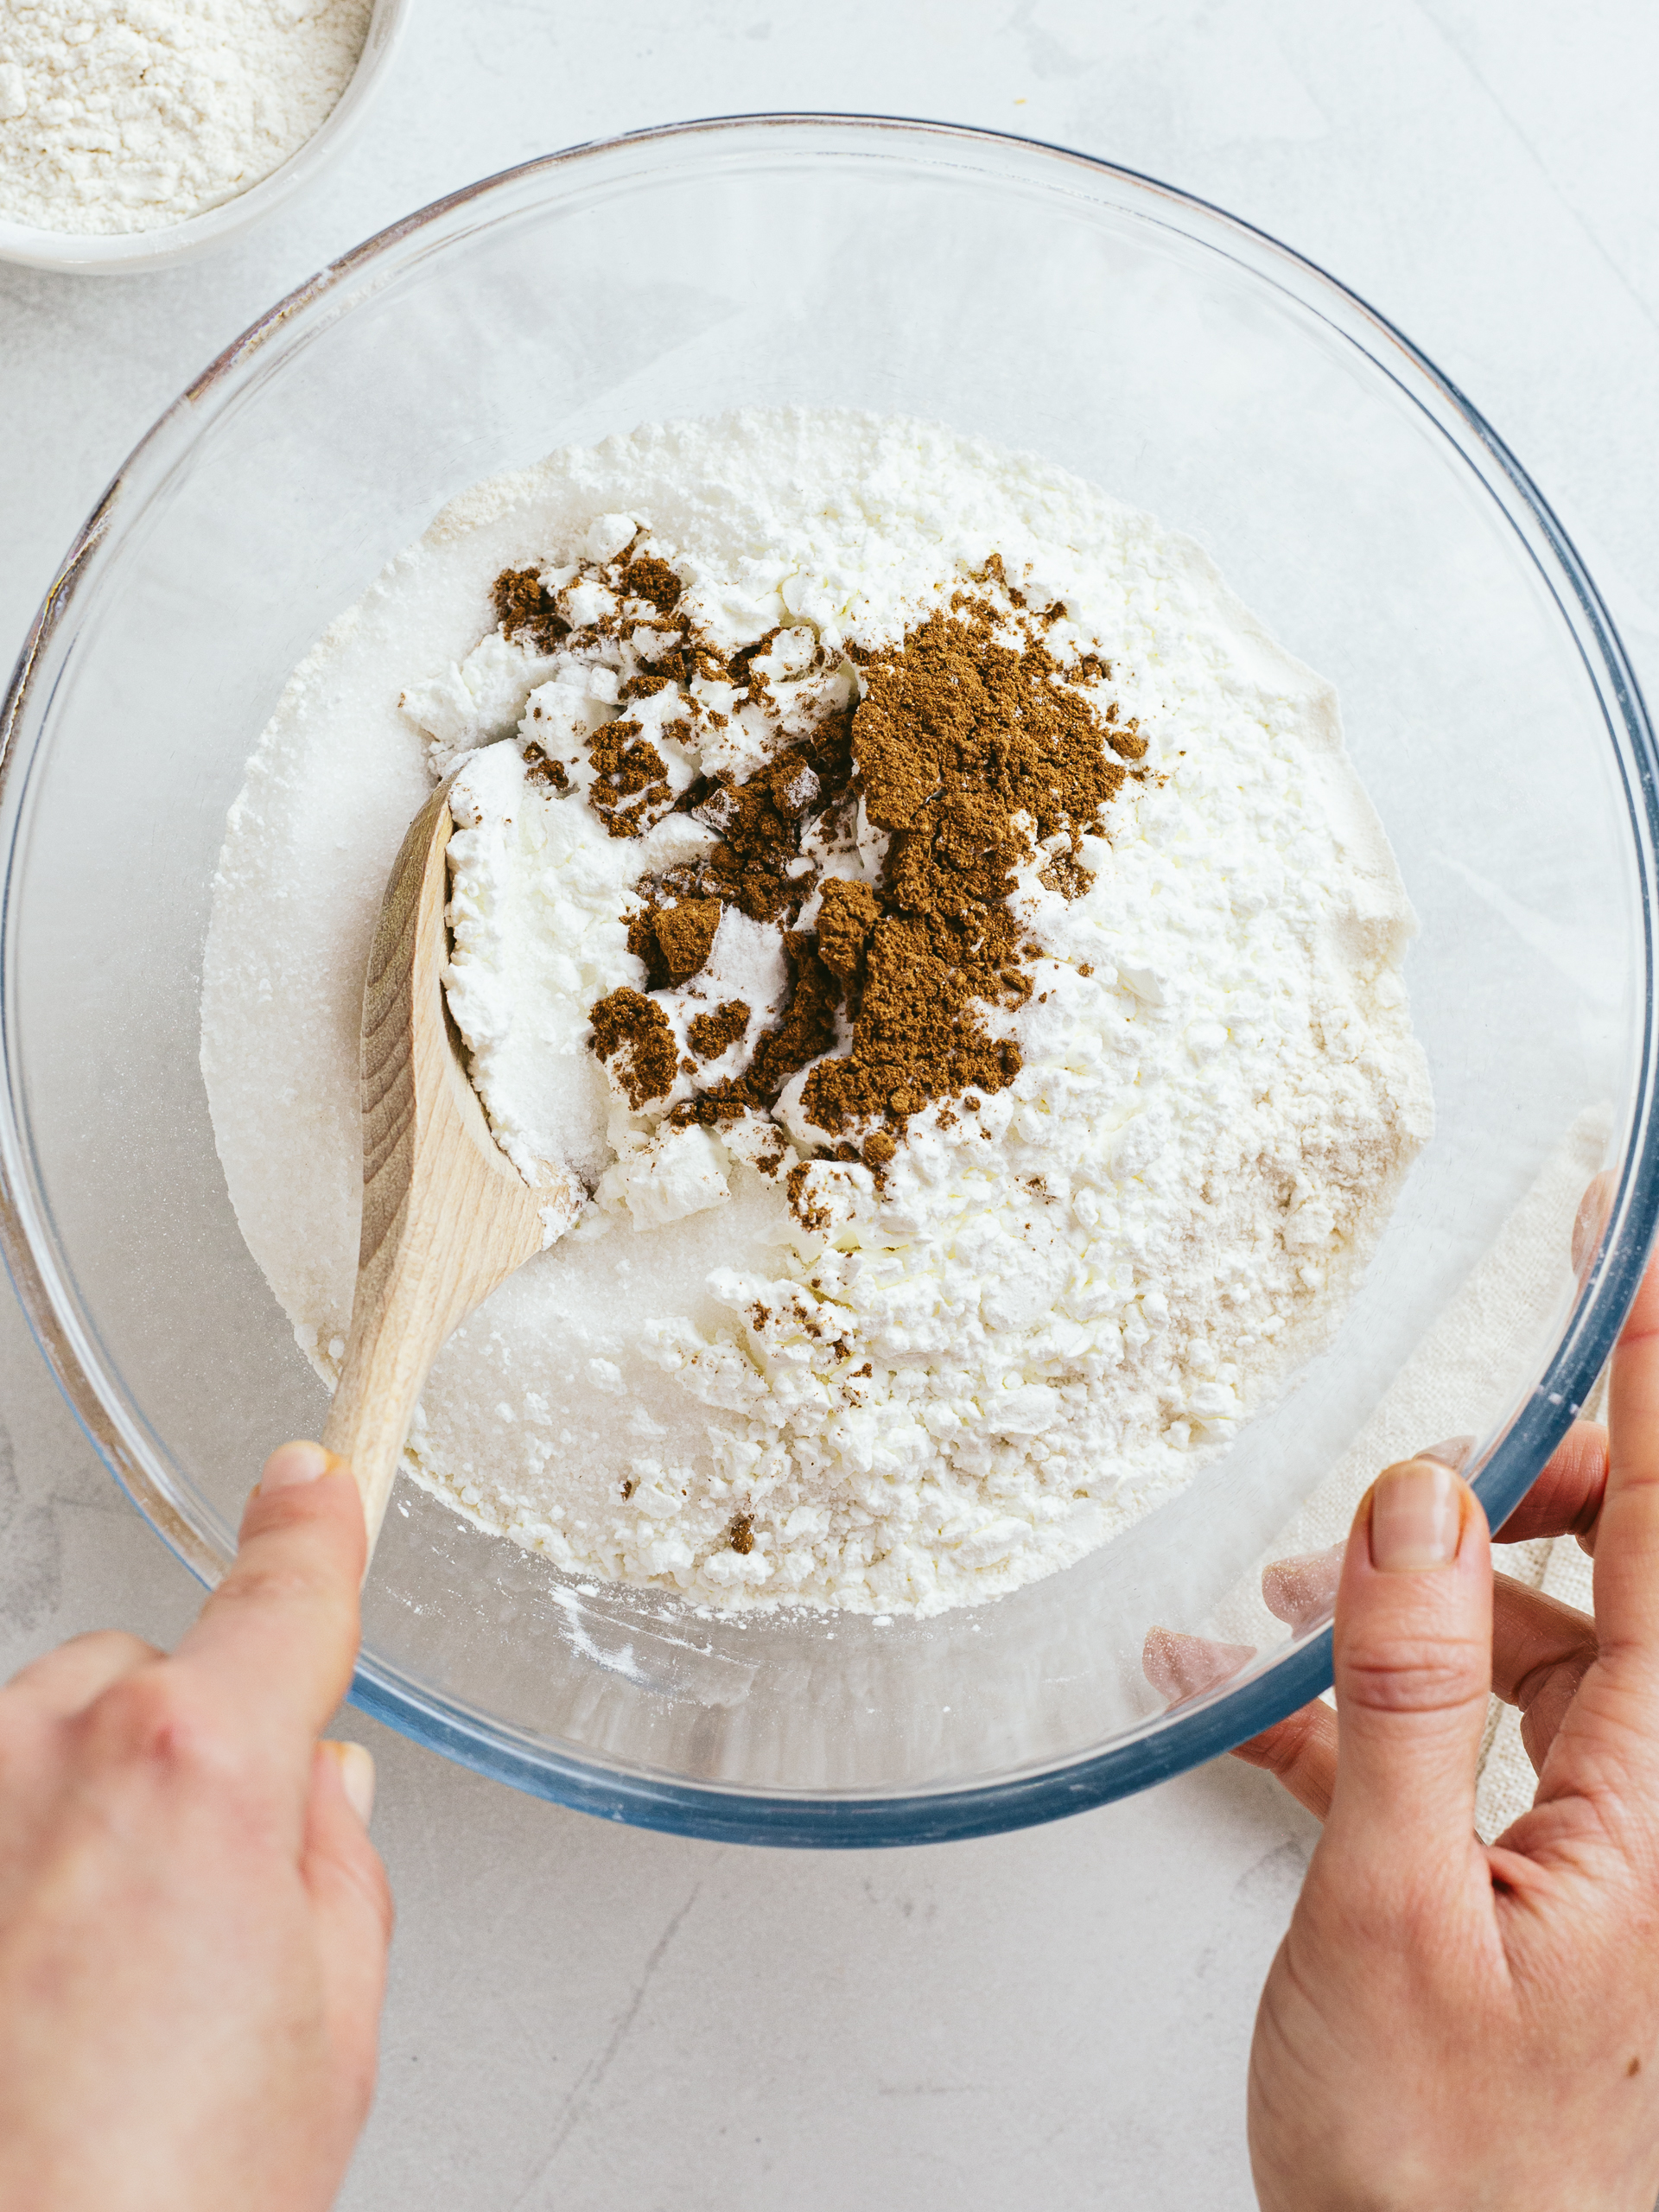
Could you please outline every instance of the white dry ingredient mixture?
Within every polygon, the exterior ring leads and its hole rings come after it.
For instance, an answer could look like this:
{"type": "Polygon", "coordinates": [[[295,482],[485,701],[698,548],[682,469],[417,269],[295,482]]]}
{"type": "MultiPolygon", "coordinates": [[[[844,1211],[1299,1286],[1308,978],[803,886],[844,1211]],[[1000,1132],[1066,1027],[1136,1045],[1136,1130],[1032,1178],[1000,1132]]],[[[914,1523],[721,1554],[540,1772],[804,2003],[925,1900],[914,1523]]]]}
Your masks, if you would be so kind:
{"type": "Polygon", "coordinates": [[[367,35],[373,0],[0,0],[0,219],[53,231],[108,235],[167,227],[230,200],[271,174],[318,130],[349,84],[367,35]]]}
{"type": "MultiPolygon", "coordinates": [[[[385,869],[435,774],[455,766],[451,1000],[494,1123],[521,1166],[567,1158],[594,1195],[573,1229],[499,1290],[440,1357],[416,1419],[407,1466],[448,1503],[573,1571],[665,1586],[704,1605],[798,1604],[925,1613],[998,1594],[1071,1562],[1185,1484],[1331,1332],[1431,1119],[1399,969],[1413,920],[1382,830],[1344,754],[1332,689],[1271,642],[1195,545],[1052,467],[911,421],[793,410],[646,429],[480,486],[453,505],[301,664],[263,738],[229,823],[207,950],[202,1055],[220,1154],[247,1239],[319,1369],[335,1372],[350,1310],[357,1223],[356,1007],[385,869]],[[741,1079],[769,1026],[788,1019],[790,963],[779,925],[723,904],[701,969],[654,981],[628,925],[710,858],[766,763],[833,728],[934,620],[965,622],[961,594],[1101,731],[1130,766],[1093,823],[1027,842],[1008,901],[1020,971],[973,1020],[1014,1075],[830,1129],[811,1121],[814,1068],[849,1069],[849,995],[821,1059],[790,1077],[773,1107],[687,1122],[709,1085],[741,1079]],[[493,625],[490,589],[507,569],[550,621],[493,625]],[[640,1097],[654,1007],[674,1039],[671,1085],[640,1097]],[[616,764],[631,723],[663,770],[648,790],[616,764]],[[747,1011],[698,1062],[690,1025],[736,1002],[747,1011]],[[626,1007],[634,1031],[601,1065],[592,1018],[626,1007]],[[694,633],[713,659],[674,656],[694,633]]],[[[894,851],[873,796],[838,813],[789,765],[800,929],[887,881],[894,851]]]]}

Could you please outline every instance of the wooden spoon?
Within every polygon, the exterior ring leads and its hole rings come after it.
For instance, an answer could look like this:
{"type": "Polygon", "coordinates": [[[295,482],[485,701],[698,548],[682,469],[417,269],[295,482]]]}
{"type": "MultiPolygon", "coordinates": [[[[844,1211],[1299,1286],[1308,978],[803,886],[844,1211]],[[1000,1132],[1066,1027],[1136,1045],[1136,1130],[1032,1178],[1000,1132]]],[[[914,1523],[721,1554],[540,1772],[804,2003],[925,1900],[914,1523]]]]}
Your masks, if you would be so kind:
{"type": "Polygon", "coordinates": [[[360,1061],[364,1128],[364,1193],[359,1269],[344,1363],[321,1442],[351,1463],[361,1497],[372,1553],[413,1413],[433,1361],[451,1332],[509,1274],[546,1245],[574,1218],[581,1194],[567,1173],[549,1166],[544,1186],[532,1190],[497,1144],[461,1058],[461,1043],[444,998],[442,975],[447,958],[447,848],[453,827],[445,784],[412,822],[391,874],[368,963],[363,996],[360,1061]]]}

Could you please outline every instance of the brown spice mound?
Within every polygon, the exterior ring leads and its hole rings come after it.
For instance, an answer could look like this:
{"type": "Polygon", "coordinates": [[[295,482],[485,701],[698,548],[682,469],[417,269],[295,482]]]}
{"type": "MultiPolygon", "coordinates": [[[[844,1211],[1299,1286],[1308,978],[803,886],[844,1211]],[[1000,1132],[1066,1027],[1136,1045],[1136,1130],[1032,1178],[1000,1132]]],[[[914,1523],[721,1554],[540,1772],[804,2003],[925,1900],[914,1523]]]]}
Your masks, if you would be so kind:
{"type": "Polygon", "coordinates": [[[684,588],[679,578],[667,563],[657,556],[646,554],[631,560],[624,569],[621,581],[624,597],[648,601],[662,616],[671,614],[684,588]]]}
{"type": "Polygon", "coordinates": [[[678,1057],[671,1028],[664,1010],[653,1001],[631,988],[622,987],[596,1002],[591,1012],[595,1055],[605,1062],[620,1061],[616,1071],[636,1111],[669,1091],[677,1071],[678,1057]]]}
{"type": "Polygon", "coordinates": [[[817,931],[819,956],[844,988],[854,998],[861,994],[863,959],[881,912],[876,897],[868,885],[842,879],[832,879],[824,884],[817,931]]]}
{"type": "Polygon", "coordinates": [[[539,650],[550,652],[569,633],[569,625],[558,614],[553,597],[548,593],[538,574],[534,569],[505,569],[496,578],[493,589],[493,603],[499,624],[509,637],[527,632],[539,650]]]}
{"type": "Polygon", "coordinates": [[[1033,816],[1039,840],[1090,823],[1122,784],[1123,771],[1105,760],[1102,742],[1106,729],[1090,702],[1065,683],[1066,674],[1040,637],[1028,631],[1017,649],[1002,641],[996,612],[989,601],[960,594],[950,610],[938,609],[895,650],[866,661],[867,695],[855,719],[855,749],[870,819],[888,830],[921,830],[925,809],[944,805],[963,863],[972,848],[995,841],[998,820],[1022,810],[1033,816]]]}
{"type": "Polygon", "coordinates": [[[722,906],[717,898],[701,898],[652,911],[649,925],[669,982],[677,985],[686,982],[706,964],[717,930],[722,906]]]}
{"type": "Polygon", "coordinates": [[[712,1013],[695,1016],[687,1026],[687,1036],[691,1048],[700,1059],[716,1058],[745,1033],[752,1014],[749,1006],[739,999],[721,1003],[712,1013]]]}
{"type": "MultiPolygon", "coordinates": [[[[785,1005],[740,1077],[699,1081],[668,1116],[671,1125],[715,1124],[771,1107],[789,1077],[817,1061],[803,1096],[808,1116],[836,1140],[823,1153],[884,1171],[912,1115],[945,1099],[973,1110],[1019,1073],[1019,1048],[986,1026],[990,1009],[1018,1007],[1030,995],[1027,946],[1008,907],[1016,869],[1044,845],[1041,882],[1072,899],[1089,887],[1077,849],[1128,776],[1144,777],[1145,738],[1079,687],[1111,679],[1111,668],[1095,652],[1063,664],[1047,641],[1062,606],[1033,609],[993,556],[976,591],[962,591],[883,652],[853,652],[865,693],[855,710],[827,711],[805,734],[785,737],[766,671],[755,668],[779,633],[722,654],[682,610],[682,582],[643,538],[599,572],[624,604],[595,631],[629,638],[647,660],[622,685],[624,704],[700,677],[721,682],[779,725],[773,758],[743,782],[725,772],[673,798],[663,755],[627,714],[587,741],[595,774],[588,801],[613,836],[637,836],[675,806],[717,832],[709,854],[641,884],[627,939],[653,990],[685,984],[705,966],[724,906],[782,928],[790,976],[785,1005]],[[819,873],[825,851],[853,856],[858,802],[892,840],[879,880],[819,873]],[[813,893],[819,892],[815,930],[795,925],[813,893]],[[840,1015],[851,1026],[851,1041],[833,1058],[840,1015]]],[[[617,1071],[635,1109],[662,1096],[697,1064],[680,1058],[664,1012],[641,992],[623,988],[593,1008],[594,1050],[617,1071]]],[[[570,633],[534,570],[504,571],[493,592],[502,627],[550,645],[570,633]]],[[[699,1060],[715,1060],[748,1027],[749,1007],[732,1001],[692,1018],[687,1039],[699,1060]]],[[[804,1162],[787,1177],[791,1204],[803,1217],[819,1212],[804,1162]]],[[[531,754],[531,772],[562,785],[563,770],[531,754]]],[[[694,704],[687,711],[718,728],[725,715],[694,704]]]]}
{"type": "MultiPolygon", "coordinates": [[[[1018,644],[1005,642],[1010,624],[988,600],[963,594],[906,634],[901,647],[865,662],[866,696],[853,721],[853,751],[869,818],[894,833],[879,891],[880,918],[861,901],[842,900],[832,923],[833,949],[824,955],[839,974],[855,933],[874,919],[849,987],[860,984],[851,1052],[814,1069],[802,1101],[812,1121],[830,1132],[875,1118],[893,1128],[927,1104],[969,1088],[995,1092],[1011,1082],[1022,1065],[1017,1046],[988,1032],[980,1008],[1020,1004],[1030,993],[1018,930],[1006,902],[1033,842],[1090,829],[1124,780],[1125,770],[1105,756],[1103,724],[1029,620],[1012,623],[1018,644]]],[[[873,1166],[892,1156],[878,1144],[873,1166]]]]}
{"type": "Polygon", "coordinates": [[[600,728],[588,741],[589,756],[598,773],[589,792],[589,803],[614,837],[638,836],[671,805],[664,760],[655,746],[644,738],[640,723],[626,717],[600,728]]]}
{"type": "Polygon", "coordinates": [[[749,1110],[766,1112],[791,1077],[832,1048],[836,1040],[835,1011],[842,995],[835,979],[818,956],[811,932],[785,931],[784,942],[791,974],[786,1004],[777,1027],[760,1036],[743,1076],[716,1080],[677,1104],[667,1117],[670,1126],[714,1125],[734,1119],[749,1110]]]}

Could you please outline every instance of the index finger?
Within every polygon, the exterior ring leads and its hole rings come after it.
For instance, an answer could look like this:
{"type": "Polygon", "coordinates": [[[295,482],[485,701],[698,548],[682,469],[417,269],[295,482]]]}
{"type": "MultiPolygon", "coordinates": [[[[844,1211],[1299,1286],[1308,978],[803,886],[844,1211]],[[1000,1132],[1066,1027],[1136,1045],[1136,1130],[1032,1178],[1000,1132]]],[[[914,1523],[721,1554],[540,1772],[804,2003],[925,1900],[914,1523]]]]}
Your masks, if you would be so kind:
{"type": "Polygon", "coordinates": [[[1594,1592],[1595,1614],[1602,1661],[1611,1664],[1634,1658],[1648,1668],[1659,1659],[1659,1268],[1649,1266],[1613,1353],[1609,1382],[1608,1472],[1597,1533],[1594,1592]]]}
{"type": "Polygon", "coordinates": [[[1598,1422],[1575,1421],[1529,1491],[1496,1534],[1494,1541],[1509,1545],[1540,1538],[1573,1535],[1586,1552],[1592,1552],[1606,1484],[1608,1457],[1608,1431],[1598,1422]]]}
{"type": "Polygon", "coordinates": [[[208,1681],[242,1713],[311,1740],[319,1733],[349,1686],[359,1637],[359,1587],[367,1550],[361,1502],[347,1465],[314,1443],[294,1443],[271,1454],[245,1511],[237,1559],[176,1649],[175,1662],[208,1681]]]}

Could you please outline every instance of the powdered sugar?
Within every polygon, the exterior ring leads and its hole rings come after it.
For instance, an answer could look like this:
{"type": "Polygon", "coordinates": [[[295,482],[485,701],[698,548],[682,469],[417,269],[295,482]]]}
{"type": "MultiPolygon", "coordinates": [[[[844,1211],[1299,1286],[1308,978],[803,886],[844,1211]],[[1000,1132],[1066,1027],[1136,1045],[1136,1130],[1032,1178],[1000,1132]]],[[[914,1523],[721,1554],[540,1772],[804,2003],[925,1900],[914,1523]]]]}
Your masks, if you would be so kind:
{"type": "Polygon", "coordinates": [[[231,199],[272,173],[319,129],[350,80],[367,34],[372,0],[10,0],[0,14],[0,217],[44,229],[81,233],[140,232],[175,223],[231,199]]]}
{"type": "MultiPolygon", "coordinates": [[[[301,817],[382,767],[393,800],[330,825],[375,889],[412,805],[414,732],[383,703],[401,685],[443,764],[474,750],[457,789],[452,1002],[498,1128],[528,1159],[563,1152],[595,1194],[575,1230],[499,1292],[439,1362],[412,1440],[417,1475],[472,1515],[574,1569],[664,1582],[704,1603],[800,1602],[927,1611],[1008,1589],[1074,1559],[1189,1479],[1331,1329],[1429,1117],[1398,971],[1410,918],[1386,846],[1343,755],[1330,690],[1267,640],[1196,549],[1056,472],[915,424],[789,414],[645,431],[467,496],[302,668],[261,745],[227,842],[208,950],[203,1049],[219,1140],[249,1239],[321,1366],[350,1307],[340,1223],[290,1179],[301,1152],[338,1151],[364,918],[319,864],[301,817]],[[1007,1090],[916,1116],[885,1174],[824,1157],[790,1086],[771,1121],[673,1131],[607,1082],[587,1046],[587,1011],[605,992],[645,980],[621,919],[654,842],[707,836],[682,813],[632,838],[609,836],[581,789],[531,788],[512,730],[580,734],[614,713],[618,673],[508,645],[474,609],[493,568],[531,559],[584,590],[578,569],[627,544],[640,518],[696,588],[708,628],[740,644],[768,632],[775,715],[810,721],[852,677],[846,643],[891,641],[994,552],[1065,608],[1056,635],[1103,652],[1160,780],[1119,793],[1065,897],[1035,856],[1016,897],[1035,955],[1030,1001],[1005,1019],[1025,1063],[1007,1090]],[[328,946],[302,1008],[251,993],[255,970],[298,978],[283,938],[328,946]],[[292,1101],[284,1116],[253,1099],[248,1058],[292,1101]],[[446,670],[423,643],[435,607],[455,642],[446,670]],[[791,1160],[804,1166],[792,1212],[780,1185],[791,1160]]],[[[696,1007],[776,1004],[780,966],[764,928],[726,931],[700,975],[658,998],[683,1043],[696,1007]]],[[[731,698],[704,746],[677,734],[691,768],[760,760],[776,732],[731,698]]],[[[887,841],[867,826],[847,867],[878,870],[887,841]]]]}

